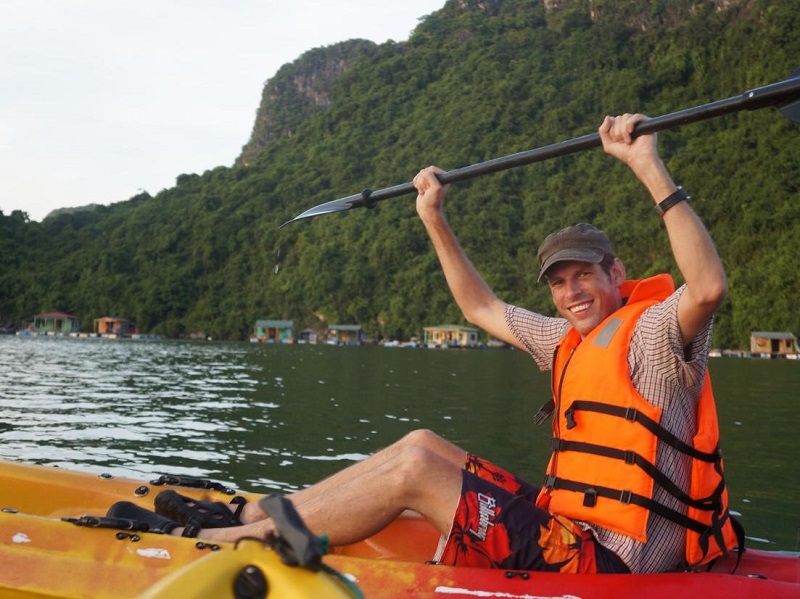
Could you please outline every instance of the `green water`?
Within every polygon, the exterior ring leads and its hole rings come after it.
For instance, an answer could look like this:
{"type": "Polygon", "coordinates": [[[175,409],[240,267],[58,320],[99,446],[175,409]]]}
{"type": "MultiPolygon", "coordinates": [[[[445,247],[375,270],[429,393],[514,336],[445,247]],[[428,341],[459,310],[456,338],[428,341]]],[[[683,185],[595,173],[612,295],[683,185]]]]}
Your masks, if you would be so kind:
{"type": "MultiPolygon", "coordinates": [[[[241,343],[140,342],[115,340],[0,337],[0,458],[142,477],[165,473],[207,476],[253,491],[290,490],[309,484],[389,443],[416,427],[429,429],[538,483],[548,458],[549,429],[532,424],[532,416],[549,395],[549,376],[538,372],[529,356],[516,350],[438,350],[376,347],[270,346],[241,343]]],[[[739,513],[753,547],[800,551],[800,534],[797,424],[800,419],[800,361],[717,358],[710,363],[717,398],[732,508],[739,513]]]]}

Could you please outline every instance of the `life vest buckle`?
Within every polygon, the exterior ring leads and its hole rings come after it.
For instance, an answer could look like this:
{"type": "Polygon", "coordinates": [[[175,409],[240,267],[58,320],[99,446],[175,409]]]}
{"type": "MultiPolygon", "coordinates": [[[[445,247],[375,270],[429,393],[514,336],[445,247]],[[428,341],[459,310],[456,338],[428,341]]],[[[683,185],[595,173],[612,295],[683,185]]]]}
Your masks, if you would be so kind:
{"type": "Polygon", "coordinates": [[[577,424],[574,418],[574,408],[570,406],[565,412],[565,416],[567,423],[566,428],[571,429],[576,428],[577,424]]]}
{"type": "Polygon", "coordinates": [[[630,465],[634,465],[635,463],[636,453],[630,450],[626,450],[624,453],[624,460],[626,464],[630,465]]]}
{"type": "Polygon", "coordinates": [[[635,422],[638,412],[638,410],[632,407],[627,407],[625,413],[625,419],[630,422],[635,422]]]}
{"type": "Polygon", "coordinates": [[[543,483],[543,487],[550,489],[554,489],[557,479],[557,477],[551,474],[547,474],[544,479],[543,483]]]}
{"type": "Polygon", "coordinates": [[[596,504],[598,494],[595,488],[589,488],[584,492],[583,507],[594,507],[596,504]]]}
{"type": "Polygon", "coordinates": [[[619,501],[624,504],[630,504],[632,499],[632,494],[630,490],[621,490],[620,493],[619,501]]]}
{"type": "Polygon", "coordinates": [[[551,399],[540,407],[533,419],[535,424],[540,425],[544,423],[550,416],[555,409],[555,403],[553,399],[551,399]]]}

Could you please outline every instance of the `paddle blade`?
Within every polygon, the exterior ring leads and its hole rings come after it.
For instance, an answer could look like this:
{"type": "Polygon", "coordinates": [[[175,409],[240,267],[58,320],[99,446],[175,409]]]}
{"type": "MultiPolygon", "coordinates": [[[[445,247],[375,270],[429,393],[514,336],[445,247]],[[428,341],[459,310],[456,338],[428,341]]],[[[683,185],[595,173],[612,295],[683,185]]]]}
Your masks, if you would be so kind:
{"type": "MultiPolygon", "coordinates": [[[[800,95],[799,95],[779,105],[778,108],[783,115],[796,123],[800,122],[800,95]]],[[[795,79],[800,78],[800,66],[792,74],[792,78],[795,79]]]]}
{"type": "Polygon", "coordinates": [[[800,99],[799,99],[792,102],[779,107],[780,112],[786,117],[796,123],[800,123],[800,99]]]}
{"type": "Polygon", "coordinates": [[[364,192],[352,195],[347,197],[334,200],[318,205],[307,210],[290,220],[282,224],[281,228],[295,221],[331,213],[345,211],[364,204],[364,192]]]}

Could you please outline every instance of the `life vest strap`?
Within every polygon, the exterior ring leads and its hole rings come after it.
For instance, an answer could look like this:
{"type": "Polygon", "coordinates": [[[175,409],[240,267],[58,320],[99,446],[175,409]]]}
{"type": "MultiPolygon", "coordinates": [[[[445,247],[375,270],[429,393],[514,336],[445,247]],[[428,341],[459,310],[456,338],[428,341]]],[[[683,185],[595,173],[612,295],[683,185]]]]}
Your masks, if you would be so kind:
{"type": "Polygon", "coordinates": [[[686,493],[652,463],[634,451],[618,449],[590,443],[552,438],[551,443],[552,452],[567,451],[572,451],[597,455],[608,458],[620,460],[630,465],[636,465],[646,472],[652,479],[672,496],[686,505],[700,510],[720,512],[722,504],[722,494],[724,487],[724,482],[720,483],[709,497],[695,499],[686,493]]]}
{"type": "MultiPolygon", "coordinates": [[[[561,478],[551,475],[547,475],[543,484],[545,488],[567,490],[584,494],[584,507],[593,507],[598,497],[603,497],[627,504],[633,504],[646,509],[660,516],[695,532],[700,535],[708,534],[710,527],[703,523],[647,497],[630,491],[579,482],[561,478]]],[[[721,525],[728,516],[727,510],[719,520],[721,525]]]]}
{"type": "Polygon", "coordinates": [[[721,462],[721,453],[718,447],[712,452],[703,452],[684,442],[659,424],[635,408],[610,405],[605,403],[586,400],[575,400],[565,412],[568,422],[574,422],[574,411],[584,411],[600,413],[625,419],[630,422],[636,422],[641,425],[663,442],[691,457],[709,463],[716,463],[721,462]]]}
{"type": "Polygon", "coordinates": [[[535,424],[540,425],[545,423],[555,409],[555,403],[553,399],[550,399],[539,408],[533,419],[535,424]]]}
{"type": "MultiPolygon", "coordinates": [[[[729,513],[726,512],[725,517],[719,520],[715,519],[706,533],[699,535],[697,542],[703,553],[701,559],[695,564],[686,562],[686,571],[694,571],[698,563],[702,563],[709,550],[709,539],[713,537],[717,545],[722,551],[722,555],[727,556],[729,552],[724,541],[723,530],[724,525],[729,521],[736,538],[737,544],[735,548],[736,556],[736,560],[730,573],[734,574],[739,567],[742,555],[745,553],[746,549],[745,531],[741,523],[729,513]]],[[[707,563],[707,571],[711,570],[716,560],[716,558],[707,563]]]]}
{"type": "MultiPolygon", "coordinates": [[[[698,534],[698,543],[701,549],[703,558],[708,554],[710,542],[712,538],[725,556],[729,555],[723,534],[723,529],[729,521],[736,535],[738,548],[737,560],[732,572],[738,567],[741,555],[745,550],[745,541],[744,530],[740,522],[731,516],[728,510],[721,514],[713,512],[711,525],[699,521],[647,497],[634,493],[629,490],[623,490],[577,482],[561,478],[548,474],[545,478],[543,486],[550,489],[562,489],[584,494],[584,506],[593,508],[599,496],[615,500],[625,504],[637,505],[698,534]]],[[[687,566],[693,567],[692,563],[687,566]]]]}

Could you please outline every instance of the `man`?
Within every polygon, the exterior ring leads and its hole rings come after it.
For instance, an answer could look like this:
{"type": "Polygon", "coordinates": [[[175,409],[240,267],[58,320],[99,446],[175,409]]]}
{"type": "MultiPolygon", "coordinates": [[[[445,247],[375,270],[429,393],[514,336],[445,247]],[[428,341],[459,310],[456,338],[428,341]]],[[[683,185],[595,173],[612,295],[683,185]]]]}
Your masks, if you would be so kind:
{"type": "MultiPolygon", "coordinates": [[[[413,180],[418,191],[417,211],[435,247],[450,289],[467,319],[496,337],[529,352],[541,368],[554,370],[554,399],[542,413],[554,412],[554,451],[542,490],[455,446],[430,431],[415,431],[383,450],[317,484],[288,496],[312,532],[327,535],[332,546],[357,542],[381,530],[408,508],[420,513],[438,528],[443,537],[435,559],[447,564],[570,572],[656,572],[705,562],[735,545],[717,448],[716,416],[706,374],[712,316],[727,292],[724,271],[708,233],[671,178],[657,152],[655,136],[630,137],[636,123],[645,117],[630,114],[605,118],[599,130],[605,151],[628,165],[658,203],[675,259],[686,282],[677,292],[666,275],[638,283],[625,280],[625,269],[604,233],[583,223],[548,236],[539,249],[540,279],[546,280],[561,318],[551,318],[512,306],[497,298],[467,258],[443,214],[445,190],[436,177],[437,167],[424,168],[413,180]],[[696,433],[708,440],[705,445],[693,447],[696,433]]],[[[221,505],[197,505],[168,491],[156,500],[157,511],[187,526],[151,521],[174,534],[198,535],[209,540],[229,541],[273,532],[273,522],[257,503],[236,506],[234,517],[224,505],[222,523],[203,515],[221,505]]],[[[131,512],[113,508],[108,515],[148,517],[131,512]]]]}
{"type": "MultiPolygon", "coordinates": [[[[660,439],[665,436],[673,445],[690,444],[699,427],[713,438],[705,453],[717,453],[716,415],[706,375],[712,316],[726,295],[726,276],[710,236],[659,158],[654,135],[630,137],[642,115],[607,116],[598,131],[605,151],[628,165],[650,193],[667,230],[674,256],[686,284],[673,294],[671,282],[654,277],[636,289],[625,281],[625,267],[612,253],[610,241],[601,231],[582,223],[549,236],[539,249],[540,279],[547,280],[556,308],[563,319],[551,319],[506,304],[497,298],[468,261],[442,213],[444,190],[433,175],[439,170],[432,167],[421,172],[414,181],[421,193],[416,206],[436,249],[450,287],[467,320],[503,340],[531,353],[541,369],[553,369],[555,401],[545,409],[544,415],[565,403],[553,426],[557,445],[548,470],[549,476],[536,504],[557,514],[571,515],[583,531],[589,530],[602,548],[609,550],[635,572],[664,571],[708,560],[707,536],[718,535],[717,549],[723,552],[737,543],[730,525],[721,478],[707,471],[722,465],[708,455],[702,465],[660,439]],[[623,452],[636,440],[661,474],[677,483],[677,491],[664,479],[654,486],[652,475],[636,480],[644,506],[620,507],[619,502],[605,514],[598,513],[610,498],[596,495],[598,489],[573,477],[597,481],[585,471],[606,469],[616,462],[603,453],[623,452]],[[624,443],[614,440],[626,420],[593,407],[579,416],[568,410],[566,395],[573,399],[604,397],[603,386],[611,386],[608,395],[640,396],[625,403],[661,422],[667,432],[648,438],[634,433],[624,443]],[[689,489],[691,477],[693,486],[703,479],[711,488],[700,494],[713,502],[718,512],[709,519],[722,522],[713,533],[695,522],[683,521],[680,516],[697,507],[680,495],[689,489]],[[613,326],[626,327],[615,337],[630,336],[610,358],[588,351],[600,341],[580,346],[591,334],[614,336],[613,326]],[[624,306],[633,290],[644,296],[646,287],[655,288],[646,310],[612,319],[602,331],[597,328],[624,306]],[[576,417],[600,430],[596,433],[577,435],[576,417]],[[705,399],[698,424],[698,409],[701,395],[705,399]]],[[[598,482],[619,492],[627,490],[624,470],[598,482]]]]}

